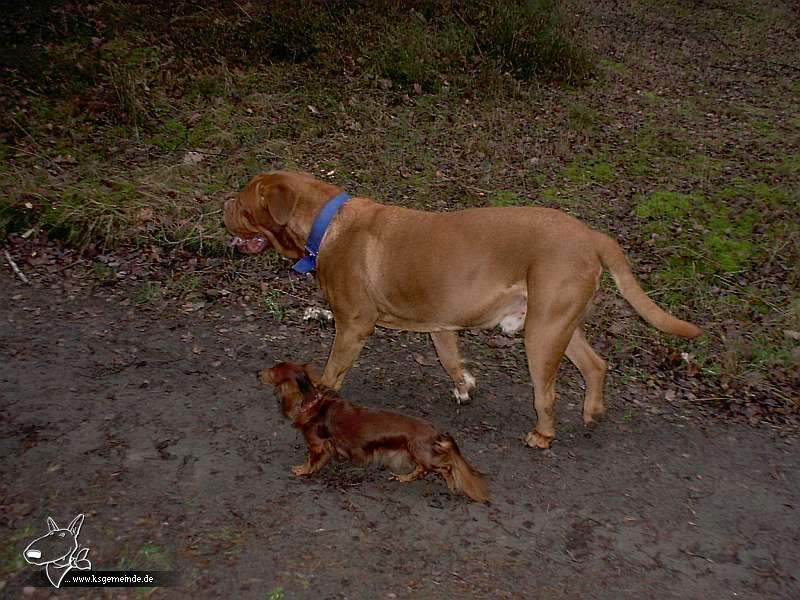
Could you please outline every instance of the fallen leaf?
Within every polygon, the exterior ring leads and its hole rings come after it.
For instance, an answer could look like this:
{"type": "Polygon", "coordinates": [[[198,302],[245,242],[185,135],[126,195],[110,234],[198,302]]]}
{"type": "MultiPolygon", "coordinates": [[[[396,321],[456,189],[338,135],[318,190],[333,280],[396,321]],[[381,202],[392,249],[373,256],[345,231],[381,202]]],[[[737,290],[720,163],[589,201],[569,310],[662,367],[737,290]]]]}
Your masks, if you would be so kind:
{"type": "Polygon", "coordinates": [[[306,321],[311,320],[325,321],[329,321],[333,320],[333,313],[329,310],[316,307],[307,307],[305,310],[302,318],[306,321]]]}
{"type": "Polygon", "coordinates": [[[201,162],[205,159],[205,155],[202,153],[194,151],[188,151],[183,157],[182,164],[187,165],[192,165],[201,162]]]}

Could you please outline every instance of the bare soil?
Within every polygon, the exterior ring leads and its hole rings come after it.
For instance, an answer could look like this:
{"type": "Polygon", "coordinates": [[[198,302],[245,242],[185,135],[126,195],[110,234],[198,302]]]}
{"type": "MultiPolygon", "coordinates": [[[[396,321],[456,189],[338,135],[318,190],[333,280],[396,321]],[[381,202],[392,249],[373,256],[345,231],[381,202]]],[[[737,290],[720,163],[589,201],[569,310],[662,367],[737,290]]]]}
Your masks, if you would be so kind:
{"type": "MultiPolygon", "coordinates": [[[[358,402],[402,410],[435,421],[454,435],[466,455],[489,476],[491,502],[484,506],[450,495],[442,480],[432,477],[406,485],[390,480],[386,471],[338,463],[307,479],[292,477],[289,467],[302,461],[305,448],[298,433],[280,416],[272,393],[256,383],[255,371],[277,361],[298,358],[324,364],[333,329],[290,312],[280,323],[240,303],[143,302],[133,288],[96,283],[88,287],[47,271],[26,286],[5,268],[0,271],[0,455],[3,551],[2,597],[163,598],[798,598],[797,565],[800,560],[800,443],[786,428],[729,423],[666,400],[663,388],[625,379],[612,368],[606,390],[610,413],[601,428],[587,433],[580,424],[581,383],[576,371],[565,363],[559,378],[559,431],[552,452],[524,448],[521,440],[532,424],[531,390],[519,341],[491,348],[485,334],[466,333],[464,343],[480,388],[469,405],[456,406],[428,339],[422,335],[377,331],[346,380],[342,394],[358,402]],[[29,586],[37,569],[20,560],[24,546],[45,531],[48,516],[65,525],[78,513],[87,514],[80,536],[95,570],[173,569],[181,576],[179,586],[149,590],[84,588],[55,590],[29,586]]],[[[307,283],[297,279],[297,297],[314,302],[307,283]]]]}

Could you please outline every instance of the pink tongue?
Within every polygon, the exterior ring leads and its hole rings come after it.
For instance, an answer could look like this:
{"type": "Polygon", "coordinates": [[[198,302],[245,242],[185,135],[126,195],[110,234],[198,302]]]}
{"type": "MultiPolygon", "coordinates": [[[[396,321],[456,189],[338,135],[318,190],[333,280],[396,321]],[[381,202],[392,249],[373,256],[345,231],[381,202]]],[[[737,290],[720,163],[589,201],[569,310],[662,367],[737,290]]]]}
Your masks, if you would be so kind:
{"type": "Polygon", "coordinates": [[[260,237],[255,237],[247,240],[245,242],[240,248],[242,250],[247,253],[254,254],[260,253],[264,248],[266,244],[266,240],[260,237]]]}

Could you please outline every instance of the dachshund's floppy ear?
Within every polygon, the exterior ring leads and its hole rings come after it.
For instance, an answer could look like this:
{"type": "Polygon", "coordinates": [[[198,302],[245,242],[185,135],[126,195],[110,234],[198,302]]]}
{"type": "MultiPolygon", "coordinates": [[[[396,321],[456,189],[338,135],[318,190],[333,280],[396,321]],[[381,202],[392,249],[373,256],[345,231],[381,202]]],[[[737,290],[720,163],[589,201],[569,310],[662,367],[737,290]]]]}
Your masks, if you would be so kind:
{"type": "Polygon", "coordinates": [[[295,374],[295,383],[297,384],[299,392],[304,395],[311,389],[315,386],[305,371],[303,371],[295,374]]]}
{"type": "Polygon", "coordinates": [[[279,225],[283,226],[287,224],[294,210],[297,200],[297,196],[291,187],[280,181],[275,181],[271,182],[265,182],[260,185],[258,189],[258,202],[261,208],[267,211],[275,222],[279,225]]]}

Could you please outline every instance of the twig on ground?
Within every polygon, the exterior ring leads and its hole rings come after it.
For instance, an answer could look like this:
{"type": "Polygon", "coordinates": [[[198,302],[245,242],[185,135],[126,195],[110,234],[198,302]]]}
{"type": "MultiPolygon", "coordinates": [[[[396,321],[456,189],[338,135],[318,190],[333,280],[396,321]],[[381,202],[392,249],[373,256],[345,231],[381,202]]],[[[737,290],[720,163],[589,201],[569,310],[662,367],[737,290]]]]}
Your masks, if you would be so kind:
{"type": "Polygon", "coordinates": [[[682,552],[688,556],[701,559],[706,561],[712,564],[715,564],[715,561],[705,556],[689,551],[685,549],[681,549],[682,552]]]}
{"type": "Polygon", "coordinates": [[[30,284],[30,282],[23,272],[22,272],[13,259],[8,251],[9,250],[4,250],[4,254],[8,263],[11,267],[14,273],[26,284],[30,284]]]}

